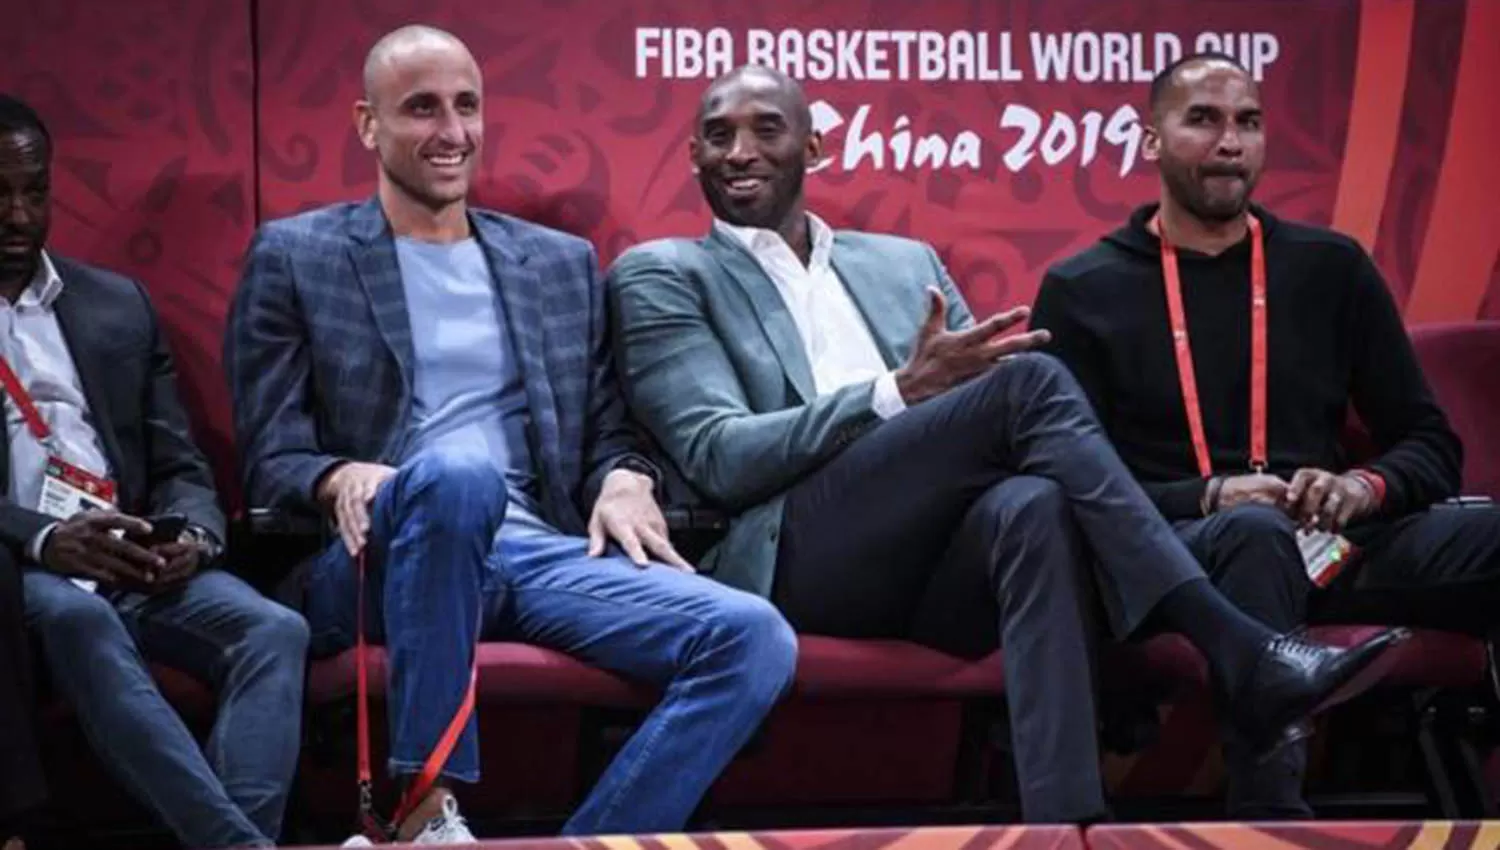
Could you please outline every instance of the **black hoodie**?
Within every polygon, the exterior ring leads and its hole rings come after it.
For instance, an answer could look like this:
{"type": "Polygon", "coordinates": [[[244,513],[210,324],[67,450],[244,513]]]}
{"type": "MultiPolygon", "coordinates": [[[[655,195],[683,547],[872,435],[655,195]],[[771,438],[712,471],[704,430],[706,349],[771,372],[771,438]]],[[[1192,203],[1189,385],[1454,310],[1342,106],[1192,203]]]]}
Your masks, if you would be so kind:
{"type": "MultiPolygon", "coordinates": [[[[1329,230],[1276,219],[1254,206],[1264,227],[1268,285],[1268,441],[1270,472],[1289,480],[1298,468],[1311,466],[1341,473],[1350,465],[1341,440],[1351,401],[1380,452],[1365,466],[1387,482],[1382,514],[1392,516],[1418,510],[1458,492],[1463,448],[1431,394],[1392,298],[1373,261],[1354,240],[1329,230]]],[[[1030,326],[1052,331],[1050,350],[1067,364],[1083,386],[1121,456],[1168,519],[1198,518],[1204,487],[1190,439],[1169,328],[1158,239],[1146,228],[1157,204],[1136,209],[1126,226],[1048,270],[1035,305],[1030,326]]],[[[1250,322],[1250,241],[1248,237],[1215,257],[1179,248],[1184,304],[1207,439],[1216,476],[1248,473],[1250,322]]]]}

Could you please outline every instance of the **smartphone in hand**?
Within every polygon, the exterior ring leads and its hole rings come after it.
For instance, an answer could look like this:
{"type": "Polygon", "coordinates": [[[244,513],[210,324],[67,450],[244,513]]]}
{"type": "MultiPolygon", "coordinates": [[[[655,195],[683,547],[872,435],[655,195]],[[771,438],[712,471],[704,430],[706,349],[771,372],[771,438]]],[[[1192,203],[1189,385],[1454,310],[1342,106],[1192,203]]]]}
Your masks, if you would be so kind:
{"type": "Polygon", "coordinates": [[[173,513],[143,518],[153,527],[149,534],[127,534],[126,539],[135,544],[144,548],[162,544],[176,542],[188,525],[188,520],[185,515],[173,513]]]}

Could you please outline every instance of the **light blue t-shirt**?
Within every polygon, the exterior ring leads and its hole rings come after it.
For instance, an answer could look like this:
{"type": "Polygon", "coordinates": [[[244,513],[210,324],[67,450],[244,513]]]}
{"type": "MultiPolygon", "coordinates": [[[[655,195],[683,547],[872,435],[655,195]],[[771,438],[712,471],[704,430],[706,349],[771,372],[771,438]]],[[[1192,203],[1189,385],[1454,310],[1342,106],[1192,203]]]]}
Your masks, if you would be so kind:
{"type": "Polygon", "coordinates": [[[422,450],[483,454],[505,473],[513,498],[534,508],[538,484],[527,438],[530,416],[521,374],[503,303],[480,244],[473,239],[437,245],[398,236],[395,246],[409,313],[415,359],[412,438],[408,442],[408,457],[422,450]]]}

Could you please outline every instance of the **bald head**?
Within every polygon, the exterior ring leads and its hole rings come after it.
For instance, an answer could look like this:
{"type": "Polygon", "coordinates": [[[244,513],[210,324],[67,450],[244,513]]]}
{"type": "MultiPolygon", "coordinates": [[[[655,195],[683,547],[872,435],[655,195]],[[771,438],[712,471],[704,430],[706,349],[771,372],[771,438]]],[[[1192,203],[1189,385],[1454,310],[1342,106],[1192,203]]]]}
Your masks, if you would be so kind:
{"type": "Polygon", "coordinates": [[[427,221],[437,217],[459,223],[453,232],[467,232],[462,213],[482,144],[484,131],[482,77],[476,61],[465,45],[452,34],[427,26],[407,26],[383,36],[370,50],[363,71],[365,97],[354,105],[355,126],[363,146],[377,154],[380,168],[380,195],[386,214],[394,222],[427,221]]]}
{"type": "Polygon", "coordinates": [[[701,98],[696,123],[701,126],[705,117],[721,108],[726,100],[748,98],[762,99],[776,104],[801,133],[811,131],[811,114],[804,90],[798,82],[777,69],[758,65],[744,65],[725,74],[710,84],[701,98]]]}
{"type": "Polygon", "coordinates": [[[372,102],[376,100],[382,88],[403,65],[418,57],[434,54],[457,54],[476,66],[472,55],[465,44],[455,36],[441,29],[424,25],[409,25],[390,32],[377,41],[367,55],[363,69],[363,83],[365,98],[372,102]]]}

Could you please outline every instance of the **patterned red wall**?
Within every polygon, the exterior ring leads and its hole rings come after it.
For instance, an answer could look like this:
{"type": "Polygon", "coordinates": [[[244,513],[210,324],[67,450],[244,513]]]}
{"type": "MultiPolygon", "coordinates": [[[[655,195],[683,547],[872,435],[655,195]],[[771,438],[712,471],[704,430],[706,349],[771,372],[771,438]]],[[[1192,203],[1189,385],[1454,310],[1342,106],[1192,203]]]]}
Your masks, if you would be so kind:
{"type": "Polygon", "coordinates": [[[254,221],[253,72],[250,15],[244,0],[0,0],[0,90],[22,97],[41,113],[56,141],[52,249],[136,277],[148,287],[168,329],[199,442],[218,463],[222,481],[231,455],[227,394],[219,357],[224,312],[254,221]]]}
{"type": "Polygon", "coordinates": [[[1370,245],[1412,321],[1500,317],[1500,221],[1491,208],[1500,191],[1500,161],[1489,149],[1500,135],[1500,113],[1491,106],[1500,75],[1500,4],[1489,0],[1330,0],[1314,4],[1284,0],[1143,0],[1131,4],[1077,0],[899,3],[864,0],[782,0],[761,5],[712,1],[477,0],[0,0],[0,89],[18,92],[41,110],[58,138],[56,247],[138,276],[151,288],[171,326],[205,444],[222,462],[229,428],[217,356],[224,309],[260,198],[260,215],[275,215],[371,191],[374,166],[352,136],[350,113],[363,53],[380,32],[413,21],[429,21],[462,35],[480,59],[486,80],[488,136],[479,199],[589,236],[607,260],[640,238],[703,232],[707,214],[687,167],[685,138],[703,79],[663,79],[659,61],[637,78],[637,27],[724,28],[742,61],[749,30],[965,30],[987,34],[992,67],[1003,32],[1013,33],[1012,63],[1025,79],[1010,82],[808,81],[809,93],[845,122],[829,135],[834,163],[808,179],[814,209],[836,224],[911,234],[937,244],[977,309],[1029,301],[1047,264],[1086,245],[1155,192],[1153,172],[1129,153],[1129,107],[1141,108],[1144,82],[1036,81],[1029,34],[1104,33],[1176,34],[1190,51],[1199,32],[1257,34],[1274,38],[1277,54],[1262,82],[1273,151],[1259,197],[1278,213],[1342,227],[1370,245]],[[979,165],[895,167],[891,144],[904,117],[914,142],[933,134],[952,145],[965,130],[976,136],[979,165]],[[854,119],[865,105],[864,136],[881,133],[887,167],[845,166],[854,119]],[[1041,121],[1039,139],[1017,151],[1021,129],[1001,127],[1006,110],[1041,121]]]}

